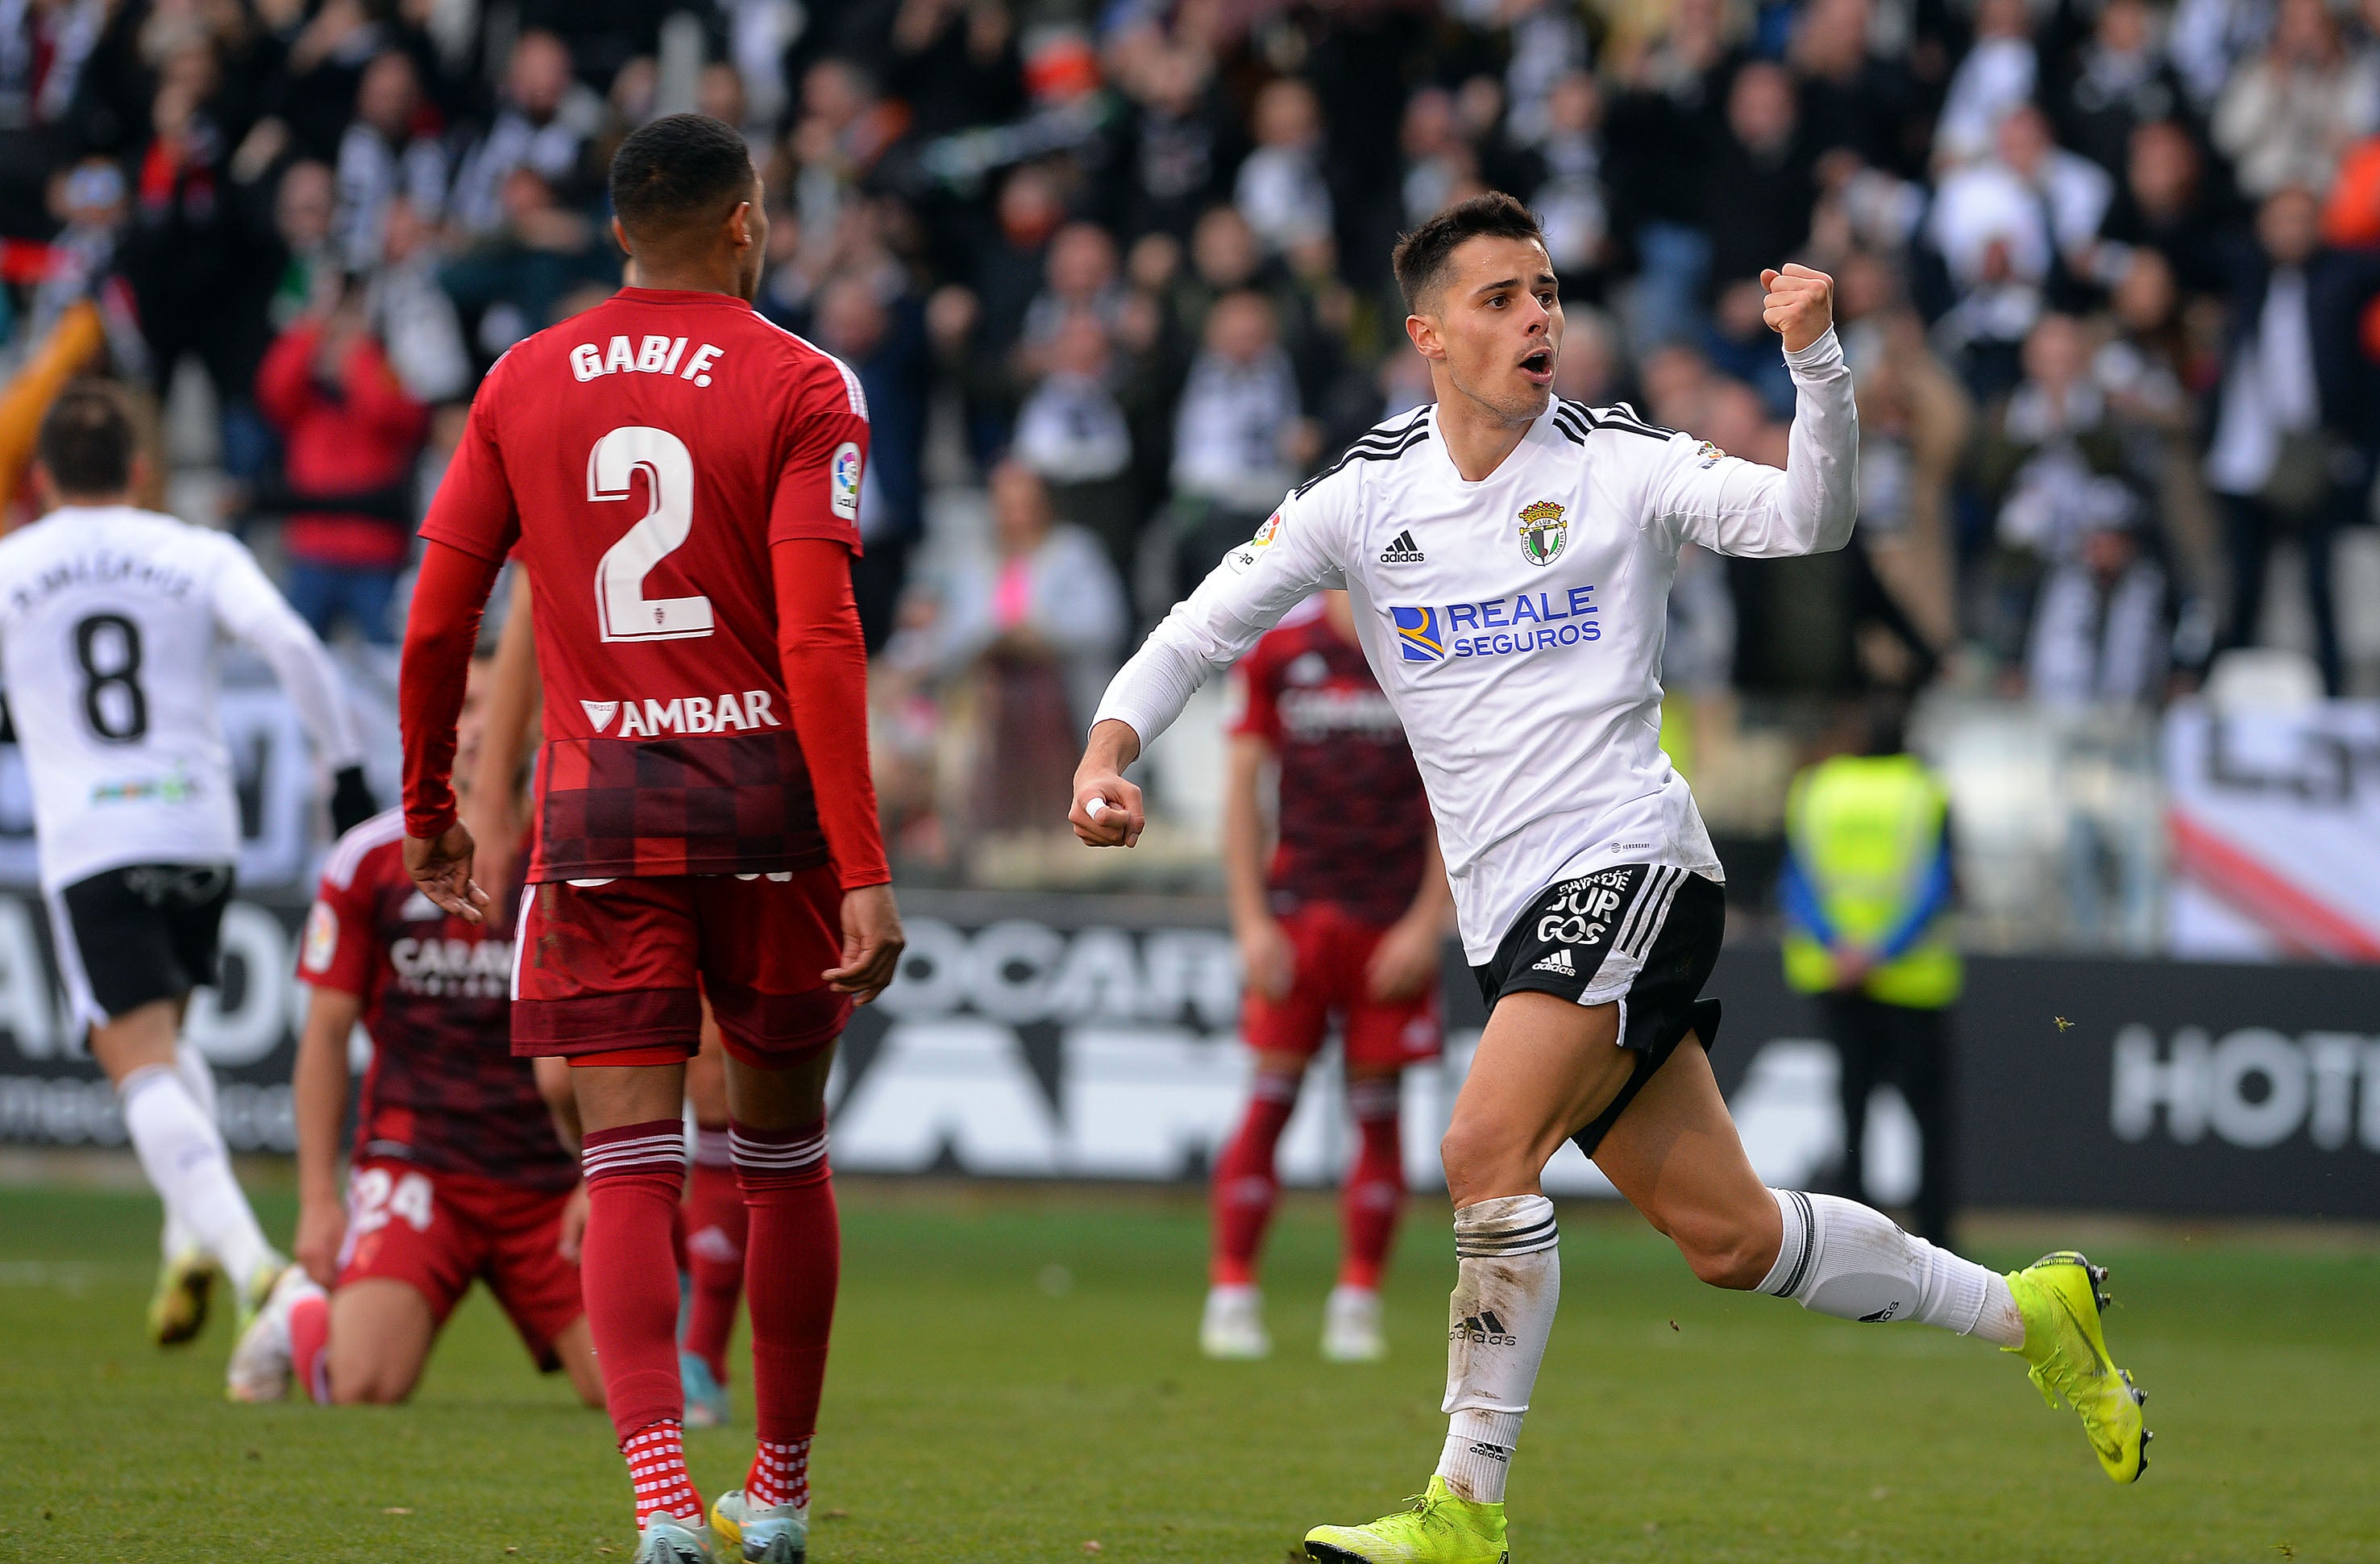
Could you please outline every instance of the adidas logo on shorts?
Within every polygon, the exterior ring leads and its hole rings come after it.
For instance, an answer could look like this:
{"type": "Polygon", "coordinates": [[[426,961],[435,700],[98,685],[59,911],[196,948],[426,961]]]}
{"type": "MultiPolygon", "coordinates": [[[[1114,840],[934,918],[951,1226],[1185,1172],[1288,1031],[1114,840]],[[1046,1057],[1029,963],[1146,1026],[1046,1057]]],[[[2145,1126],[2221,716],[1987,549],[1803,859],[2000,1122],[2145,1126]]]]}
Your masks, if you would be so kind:
{"type": "Polygon", "coordinates": [[[1576,970],[1570,950],[1565,948],[1556,950],[1536,962],[1531,970],[1568,976],[1577,976],[1576,970]]]}
{"type": "Polygon", "coordinates": [[[1400,532],[1378,556],[1380,562],[1385,564],[1415,563],[1425,562],[1425,555],[1415,540],[1409,529],[1400,532]]]}

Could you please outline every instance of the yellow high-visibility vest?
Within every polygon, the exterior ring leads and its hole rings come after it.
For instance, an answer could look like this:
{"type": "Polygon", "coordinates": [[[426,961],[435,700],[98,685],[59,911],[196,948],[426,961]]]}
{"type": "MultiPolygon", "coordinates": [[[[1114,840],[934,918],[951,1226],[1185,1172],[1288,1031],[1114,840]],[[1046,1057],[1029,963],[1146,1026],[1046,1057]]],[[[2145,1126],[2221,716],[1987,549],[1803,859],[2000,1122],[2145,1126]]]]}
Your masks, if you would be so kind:
{"type": "MultiPolygon", "coordinates": [[[[1915,756],[1839,756],[1809,768],[1793,779],[1786,817],[1789,842],[1839,940],[1870,947],[1883,942],[1919,898],[1943,844],[1948,800],[1942,786],[1915,756]]],[[[1948,935],[1949,917],[1941,916],[1900,957],[1873,970],[1861,987],[1866,996],[1881,1002],[1920,1008],[1938,1008],[1956,1001],[1963,983],[1962,960],[1948,935]]],[[[1790,927],[1783,947],[1785,976],[1794,988],[1816,994],[1834,990],[1837,966],[1833,953],[1805,931],[1790,927]]]]}

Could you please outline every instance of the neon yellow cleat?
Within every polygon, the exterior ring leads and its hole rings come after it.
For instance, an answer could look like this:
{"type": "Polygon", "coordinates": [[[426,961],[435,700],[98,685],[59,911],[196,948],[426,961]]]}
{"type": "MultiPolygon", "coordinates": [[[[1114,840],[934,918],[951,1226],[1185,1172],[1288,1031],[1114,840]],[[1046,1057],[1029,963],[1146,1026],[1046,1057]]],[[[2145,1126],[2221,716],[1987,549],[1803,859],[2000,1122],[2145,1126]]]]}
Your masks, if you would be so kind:
{"type": "Polygon", "coordinates": [[[2146,1397],[2113,1362],[2105,1344],[2100,1314],[2112,1300],[2097,1289],[2108,1274],[2076,1252],[2055,1252],[2006,1277],[2025,1323],[2025,1340],[2019,1351],[2030,1364],[2029,1375],[2053,1408],[2061,1396],[2080,1415],[2099,1462],[2114,1482],[2136,1482],[2148,1466],[2149,1433],[2144,1429],[2141,1407],[2146,1397]]]}
{"type": "Polygon", "coordinates": [[[194,1245],[178,1250],[162,1260],[155,1289],[148,1308],[148,1326],[152,1339],[162,1348],[186,1344],[200,1335],[207,1317],[212,1289],[219,1271],[212,1258],[194,1245]]]}
{"type": "Polygon", "coordinates": [[[750,1505],[740,1488],[722,1493],[710,1510],[710,1525],[723,1558],[756,1564],[806,1564],[807,1509],[785,1504],[768,1509],[750,1505]]]}
{"type": "Polygon", "coordinates": [[[1309,1558],[1331,1564],[1510,1564],[1503,1504],[1469,1502],[1451,1494],[1440,1476],[1433,1475],[1424,1495],[1412,1501],[1412,1508],[1358,1527],[1322,1526],[1308,1533],[1305,1544],[1309,1558]]]}

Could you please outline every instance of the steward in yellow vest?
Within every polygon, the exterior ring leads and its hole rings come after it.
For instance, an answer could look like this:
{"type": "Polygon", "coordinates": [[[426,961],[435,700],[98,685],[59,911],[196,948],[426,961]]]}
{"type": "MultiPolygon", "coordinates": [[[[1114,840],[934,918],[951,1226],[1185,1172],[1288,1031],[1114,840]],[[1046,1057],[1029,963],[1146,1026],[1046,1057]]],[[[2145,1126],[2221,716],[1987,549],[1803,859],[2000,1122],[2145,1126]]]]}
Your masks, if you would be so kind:
{"type": "Polygon", "coordinates": [[[1837,756],[1798,775],[1789,793],[1784,898],[1789,929],[1784,947],[1785,976],[1793,988],[1815,994],[1856,990],[1882,1004],[1937,1009],[1956,1001],[1962,988],[1963,966],[1946,929],[1951,886],[1946,792],[1918,758],[1901,753],[1878,756],[1837,756]]]}
{"type": "Polygon", "coordinates": [[[1787,926],[1782,957],[1789,984],[1816,997],[1822,1020],[1840,1057],[1840,1092],[1845,1135],[1841,1192],[1865,1199],[1864,1142],[1868,1101],[1877,1084],[1895,1084],[1918,1123],[1922,1142],[1920,1187],[1914,1201],[1914,1228],[1931,1241],[1948,1246],[1953,1208],[1953,1086],[1946,1011],[1962,989],[1962,962],[1948,933],[1952,881],[1946,790],[1921,761],[1906,752],[1836,756],[1804,770],[1792,783],[1787,811],[1788,851],[1781,888],[1787,926]]]}

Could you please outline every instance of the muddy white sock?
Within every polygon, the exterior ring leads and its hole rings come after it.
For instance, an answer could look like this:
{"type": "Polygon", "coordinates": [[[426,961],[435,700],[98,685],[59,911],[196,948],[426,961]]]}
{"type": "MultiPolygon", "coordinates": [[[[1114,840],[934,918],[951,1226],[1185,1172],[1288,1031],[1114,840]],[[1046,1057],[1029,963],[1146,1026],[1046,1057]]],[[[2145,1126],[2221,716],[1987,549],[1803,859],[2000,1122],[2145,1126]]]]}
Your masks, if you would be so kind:
{"type": "Polygon", "coordinates": [[[1963,1335],[1973,1334],[2006,1347],[2022,1344],[2022,1322],[2002,1277],[1903,1231],[1886,1216],[1858,1203],[1829,1195],[1772,1190],[1783,1220],[1783,1240],[1777,1262],[1756,1290],[1795,1300],[1810,1310],[1866,1324],[1913,1319],[1963,1335]]]}
{"type": "Polygon", "coordinates": [[[249,1287],[261,1269],[276,1259],[230,1168],[226,1148],[212,1119],[202,1114],[176,1068],[154,1064],[131,1072],[118,1090],[127,1133],[150,1180],[166,1204],[170,1219],[216,1259],[236,1287],[249,1287]]]}
{"type": "Polygon", "coordinates": [[[1500,1198],[1465,1205],[1454,1213],[1459,1282],[1451,1297],[1447,1389],[1442,1408],[1451,1418],[1437,1472],[1457,1497],[1476,1502],[1501,1503],[1510,1462],[1557,1310],[1560,1292],[1559,1237],[1551,1203],[1540,1194],[1500,1198]]]}

